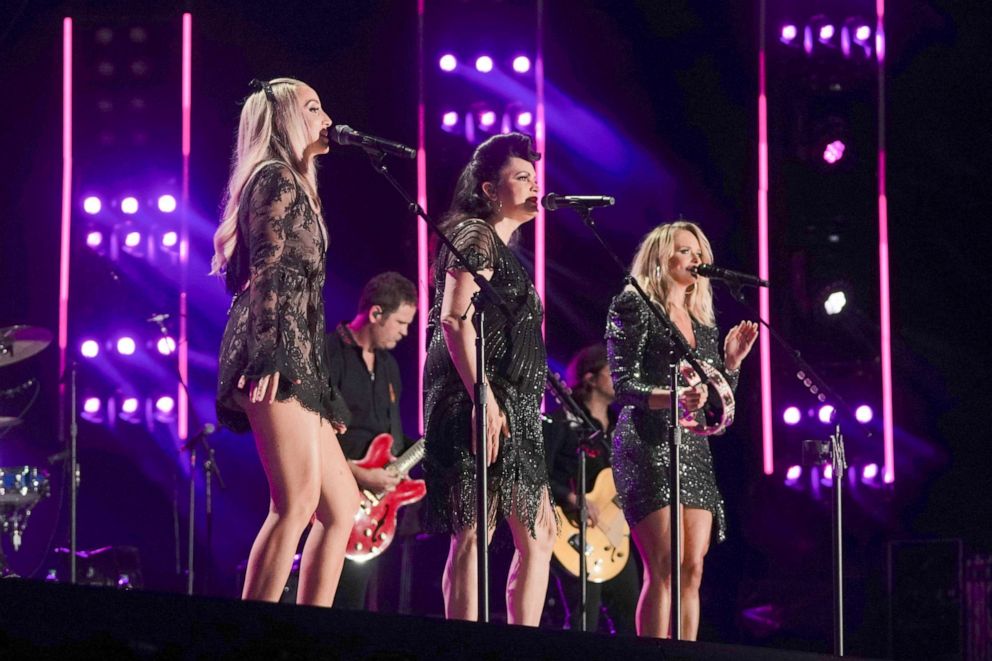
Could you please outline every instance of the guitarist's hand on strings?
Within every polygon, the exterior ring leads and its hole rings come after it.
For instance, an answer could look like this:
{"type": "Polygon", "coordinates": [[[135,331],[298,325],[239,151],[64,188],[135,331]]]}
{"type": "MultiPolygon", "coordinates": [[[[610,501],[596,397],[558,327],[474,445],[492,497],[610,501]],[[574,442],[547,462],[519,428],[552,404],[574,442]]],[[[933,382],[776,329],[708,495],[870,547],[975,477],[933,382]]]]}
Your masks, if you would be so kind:
{"type": "MultiPolygon", "coordinates": [[[[599,509],[595,502],[587,498],[586,500],[587,522],[590,527],[595,527],[598,525],[599,515],[599,509]]],[[[579,507],[577,495],[574,492],[568,493],[569,504],[574,508],[577,516],[579,507]]]]}
{"type": "Polygon", "coordinates": [[[376,492],[383,491],[389,492],[393,491],[402,479],[395,469],[390,467],[380,468],[365,468],[352,464],[352,471],[360,489],[376,492]]]}
{"type": "MultiPolygon", "coordinates": [[[[510,433],[507,418],[490,390],[487,401],[486,410],[487,452],[488,450],[487,465],[491,465],[495,462],[499,452],[501,439],[509,437],[510,433]]],[[[471,428],[472,436],[471,450],[473,455],[477,453],[476,430],[476,421],[475,408],[473,407],[471,428]]]]}

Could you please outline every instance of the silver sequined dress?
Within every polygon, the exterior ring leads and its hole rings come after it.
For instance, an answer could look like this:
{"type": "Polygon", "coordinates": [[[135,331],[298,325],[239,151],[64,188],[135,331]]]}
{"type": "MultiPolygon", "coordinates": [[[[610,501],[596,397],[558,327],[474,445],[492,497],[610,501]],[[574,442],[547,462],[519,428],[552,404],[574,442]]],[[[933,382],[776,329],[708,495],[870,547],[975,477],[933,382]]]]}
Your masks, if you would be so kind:
{"type": "MultiPolygon", "coordinates": [[[[549,491],[539,407],[546,375],[546,353],[541,331],[542,305],[525,269],[486,221],[468,218],[448,232],[453,243],[478,270],[493,269],[491,285],[507,303],[514,316],[511,324],[497,307],[487,308],[485,334],[487,356],[486,375],[497,399],[509,419],[510,437],[501,441],[498,459],[489,468],[490,524],[514,511],[519,519],[533,531],[541,501],[549,491]]],[[[441,246],[436,262],[434,302],[429,314],[429,344],[424,374],[426,455],[424,465],[427,488],[427,528],[435,532],[455,532],[475,524],[475,458],[470,451],[472,402],[451,360],[439,321],[446,271],[461,269],[449,251],[441,246]]]]}
{"type": "MultiPolygon", "coordinates": [[[[670,389],[669,342],[660,324],[637,293],[627,289],[614,298],[609,311],[606,334],[609,361],[618,402],[622,407],[613,438],[613,469],[622,508],[631,526],[670,502],[668,440],[670,412],[666,410],[648,410],[648,396],[654,388],[670,389]]],[[[709,510],[714,515],[713,533],[718,542],[726,539],[726,523],[723,500],[716,482],[708,437],[697,435],[683,428],[681,451],[681,498],[684,506],[709,510]]],[[[714,365],[726,374],[729,385],[736,388],[737,372],[726,372],[718,347],[718,328],[693,321],[697,357],[714,365]]]]}

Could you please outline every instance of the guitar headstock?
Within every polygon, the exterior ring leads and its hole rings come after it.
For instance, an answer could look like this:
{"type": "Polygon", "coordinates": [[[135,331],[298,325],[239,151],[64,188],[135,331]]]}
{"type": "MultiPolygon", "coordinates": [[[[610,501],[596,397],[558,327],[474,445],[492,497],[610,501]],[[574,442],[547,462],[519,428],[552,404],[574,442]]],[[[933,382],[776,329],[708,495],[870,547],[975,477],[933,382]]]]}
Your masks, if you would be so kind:
{"type": "Polygon", "coordinates": [[[547,384],[553,395],[560,405],[566,404],[563,400],[567,397],[570,398],[573,394],[571,389],[565,384],[560,375],[550,370],[547,371],[547,384]]]}

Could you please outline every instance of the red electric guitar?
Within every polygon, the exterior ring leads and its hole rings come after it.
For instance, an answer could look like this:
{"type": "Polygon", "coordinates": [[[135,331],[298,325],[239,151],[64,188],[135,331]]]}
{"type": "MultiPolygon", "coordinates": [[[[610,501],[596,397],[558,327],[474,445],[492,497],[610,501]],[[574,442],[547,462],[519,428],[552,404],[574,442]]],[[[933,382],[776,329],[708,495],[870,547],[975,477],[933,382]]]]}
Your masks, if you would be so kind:
{"type": "Polygon", "coordinates": [[[397,459],[391,453],[393,439],[390,434],[384,433],[374,438],[365,457],[356,464],[364,468],[392,468],[403,477],[393,491],[372,492],[368,490],[362,490],[362,499],[348,543],[346,557],[351,560],[361,562],[381,554],[393,540],[397,525],[397,513],[400,507],[419,501],[426,495],[426,486],[424,480],[411,480],[406,474],[424,457],[424,439],[419,440],[397,459]]]}

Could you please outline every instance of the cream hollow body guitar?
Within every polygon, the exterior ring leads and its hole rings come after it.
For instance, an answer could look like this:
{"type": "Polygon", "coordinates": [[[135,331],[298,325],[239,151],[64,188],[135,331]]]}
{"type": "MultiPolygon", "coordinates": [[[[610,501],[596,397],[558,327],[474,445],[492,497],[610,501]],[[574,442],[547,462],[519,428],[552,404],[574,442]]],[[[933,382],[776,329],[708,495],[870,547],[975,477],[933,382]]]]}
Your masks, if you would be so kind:
{"type": "MultiPolygon", "coordinates": [[[[596,505],[599,514],[596,526],[588,526],[586,551],[588,580],[593,583],[601,583],[616,577],[627,563],[630,555],[630,529],[619,506],[616,488],[611,468],[604,468],[596,477],[593,488],[587,495],[587,501],[596,505]]],[[[562,526],[552,553],[561,565],[574,576],[579,577],[579,523],[576,516],[569,518],[560,506],[556,506],[562,526]]]]}

